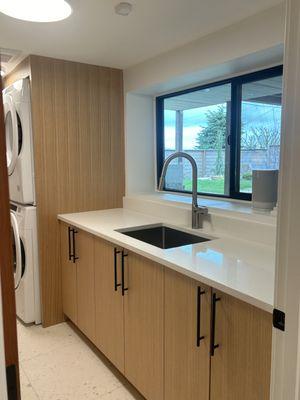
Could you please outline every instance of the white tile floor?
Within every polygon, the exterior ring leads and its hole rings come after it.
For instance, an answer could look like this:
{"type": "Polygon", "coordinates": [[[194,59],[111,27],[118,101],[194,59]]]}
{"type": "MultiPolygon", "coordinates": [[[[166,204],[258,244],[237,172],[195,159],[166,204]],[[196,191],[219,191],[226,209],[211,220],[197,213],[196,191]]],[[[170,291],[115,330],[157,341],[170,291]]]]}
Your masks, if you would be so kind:
{"type": "Polygon", "coordinates": [[[68,324],[64,323],[45,329],[39,326],[25,327],[18,321],[19,358],[22,400],[92,400],[96,399],[107,400],[139,400],[143,399],[127,382],[104,358],[95,353],[68,324]]]}

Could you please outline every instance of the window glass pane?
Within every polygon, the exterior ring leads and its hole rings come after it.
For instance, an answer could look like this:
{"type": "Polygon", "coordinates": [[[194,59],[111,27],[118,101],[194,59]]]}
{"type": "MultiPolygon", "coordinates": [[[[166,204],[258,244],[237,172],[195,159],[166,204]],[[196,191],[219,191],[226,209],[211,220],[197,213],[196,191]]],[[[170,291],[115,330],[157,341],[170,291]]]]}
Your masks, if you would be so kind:
{"type": "Polygon", "coordinates": [[[175,145],[176,119],[176,112],[172,110],[166,110],[165,108],[164,112],[164,116],[165,132],[164,131],[165,139],[164,137],[165,143],[165,148],[169,149],[170,150],[175,150],[175,145]]]}
{"type": "Polygon", "coordinates": [[[242,87],[241,133],[240,177],[240,192],[248,193],[252,193],[252,170],[261,169],[279,169],[280,141],[281,119],[282,85],[282,76],[275,77],[245,84],[242,87]]]}
{"type": "MultiPolygon", "coordinates": [[[[198,168],[198,192],[225,195],[229,194],[229,171],[228,167],[229,159],[229,152],[226,145],[226,139],[230,131],[230,118],[231,84],[226,84],[203,89],[164,99],[164,159],[176,151],[183,151],[191,155],[196,161],[198,168]]],[[[192,172],[190,162],[185,159],[175,159],[170,164],[165,181],[166,189],[192,191],[192,172]]]]}

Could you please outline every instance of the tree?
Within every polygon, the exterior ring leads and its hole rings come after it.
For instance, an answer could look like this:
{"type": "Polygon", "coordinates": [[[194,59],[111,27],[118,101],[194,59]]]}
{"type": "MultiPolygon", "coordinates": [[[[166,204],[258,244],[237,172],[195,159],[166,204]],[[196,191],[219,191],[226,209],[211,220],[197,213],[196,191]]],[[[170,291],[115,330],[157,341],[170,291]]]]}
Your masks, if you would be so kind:
{"type": "Polygon", "coordinates": [[[207,126],[202,129],[198,134],[196,140],[196,144],[195,149],[200,150],[216,150],[217,154],[215,165],[215,175],[224,175],[224,169],[223,150],[225,147],[225,143],[227,128],[227,124],[226,105],[219,105],[216,110],[209,110],[206,114],[207,126]]]}
{"type": "Polygon", "coordinates": [[[226,107],[223,105],[219,105],[216,110],[210,110],[206,113],[207,125],[197,134],[196,143],[195,149],[200,150],[205,150],[212,149],[217,150],[220,146],[225,147],[225,139],[227,130],[227,126],[226,107]]]}
{"type": "Polygon", "coordinates": [[[241,138],[241,145],[242,149],[248,150],[259,149],[269,149],[270,146],[280,146],[280,127],[256,126],[258,127],[252,127],[248,130],[243,132],[241,138]]]}

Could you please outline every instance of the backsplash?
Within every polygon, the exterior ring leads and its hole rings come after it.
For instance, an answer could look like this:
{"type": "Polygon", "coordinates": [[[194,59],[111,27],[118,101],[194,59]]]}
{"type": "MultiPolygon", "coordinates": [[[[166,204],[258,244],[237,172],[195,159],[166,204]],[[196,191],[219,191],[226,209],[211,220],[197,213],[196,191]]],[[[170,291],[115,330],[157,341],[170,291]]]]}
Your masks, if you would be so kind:
{"type": "MultiPolygon", "coordinates": [[[[217,211],[209,206],[209,201],[201,201],[201,205],[207,205],[209,209],[209,215],[204,218],[203,230],[208,233],[216,235],[220,234],[271,246],[275,246],[276,238],[276,218],[269,215],[255,215],[239,212],[220,210],[217,211]]],[[[181,203],[163,199],[159,196],[147,195],[131,195],[123,198],[123,206],[124,208],[161,218],[162,222],[178,225],[191,226],[191,205],[185,202],[181,203]]]]}

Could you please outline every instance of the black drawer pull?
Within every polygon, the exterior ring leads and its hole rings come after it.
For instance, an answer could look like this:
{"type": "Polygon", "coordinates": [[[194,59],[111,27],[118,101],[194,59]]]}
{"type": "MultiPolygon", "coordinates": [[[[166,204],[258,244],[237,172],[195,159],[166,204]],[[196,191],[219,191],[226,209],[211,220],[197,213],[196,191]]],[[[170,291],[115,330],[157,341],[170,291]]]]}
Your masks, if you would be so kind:
{"type": "Polygon", "coordinates": [[[69,257],[69,261],[73,260],[72,259],[71,246],[71,227],[68,227],[68,247],[69,257]]]}
{"type": "Polygon", "coordinates": [[[116,249],[118,248],[114,248],[114,290],[117,291],[119,286],[121,286],[121,283],[118,283],[117,280],[117,254],[121,253],[122,252],[116,249]]]}
{"type": "Polygon", "coordinates": [[[124,259],[124,258],[128,256],[128,254],[125,254],[124,250],[122,250],[121,262],[122,278],[121,284],[122,288],[122,296],[126,295],[125,294],[125,290],[126,292],[128,289],[128,287],[125,287],[125,276],[124,267],[125,269],[124,262],[125,264],[124,259]]]}
{"type": "Polygon", "coordinates": [[[79,232],[73,228],[72,230],[71,228],[72,233],[73,249],[72,260],[73,258],[73,263],[75,263],[77,259],[78,259],[80,258],[76,256],[76,245],[75,234],[76,234],[79,232]]]}
{"type": "Polygon", "coordinates": [[[201,335],[201,296],[205,294],[205,291],[200,289],[202,288],[199,285],[197,288],[197,330],[196,343],[197,347],[200,347],[200,342],[206,337],[202,336],[201,335]]]}
{"type": "Polygon", "coordinates": [[[216,314],[216,303],[221,300],[221,299],[217,297],[216,293],[214,293],[212,294],[211,305],[211,332],[210,351],[210,355],[214,357],[215,349],[219,347],[219,344],[215,344],[215,334],[216,314]]]}

